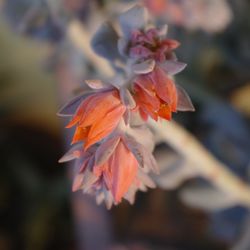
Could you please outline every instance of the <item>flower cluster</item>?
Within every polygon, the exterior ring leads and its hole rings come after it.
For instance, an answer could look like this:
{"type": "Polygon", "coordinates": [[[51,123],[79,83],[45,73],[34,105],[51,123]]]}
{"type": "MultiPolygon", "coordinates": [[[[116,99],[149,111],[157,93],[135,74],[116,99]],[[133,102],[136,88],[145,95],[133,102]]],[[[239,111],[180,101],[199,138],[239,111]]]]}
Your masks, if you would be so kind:
{"type": "Polygon", "coordinates": [[[153,188],[155,184],[148,174],[151,172],[158,173],[157,164],[152,154],[154,147],[153,136],[146,122],[149,117],[156,121],[160,118],[170,120],[173,112],[194,110],[191,100],[183,89],[174,82],[173,76],[183,70],[187,65],[178,61],[173,51],[179,46],[179,42],[166,38],[167,26],[156,28],[150,26],[145,8],[136,5],[120,16],[119,21],[121,28],[122,34],[118,34],[112,25],[108,22],[102,25],[92,39],[92,47],[95,52],[109,61],[117,74],[113,79],[105,83],[99,80],[87,80],[86,83],[91,90],[76,97],[59,110],[59,115],[72,117],[66,128],[76,127],[71,144],[75,144],[66,155],[61,158],[60,162],[75,160],[77,171],[73,184],[73,191],[82,190],[86,193],[94,194],[98,203],[105,202],[108,208],[121,202],[122,198],[127,199],[130,203],[134,202],[136,190],[146,191],[148,187],[153,188]]]}

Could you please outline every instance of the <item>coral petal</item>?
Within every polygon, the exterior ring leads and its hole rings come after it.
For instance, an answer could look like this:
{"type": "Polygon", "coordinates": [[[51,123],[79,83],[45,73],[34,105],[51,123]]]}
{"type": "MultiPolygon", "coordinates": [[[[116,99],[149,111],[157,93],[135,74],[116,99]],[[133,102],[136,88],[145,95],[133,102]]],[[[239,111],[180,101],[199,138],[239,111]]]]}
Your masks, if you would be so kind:
{"type": "Polygon", "coordinates": [[[83,127],[92,125],[94,123],[98,120],[102,120],[105,115],[111,110],[113,109],[120,104],[120,100],[118,97],[118,91],[115,90],[115,91],[103,93],[97,95],[90,101],[86,107],[84,114],[84,115],[79,123],[79,125],[83,127]]]}
{"type": "Polygon", "coordinates": [[[136,159],[133,155],[124,144],[124,143],[120,141],[118,145],[114,155],[113,156],[113,161],[111,167],[113,176],[112,183],[112,192],[114,199],[117,203],[121,201],[121,199],[128,190],[130,186],[134,180],[137,173],[138,168],[138,164],[136,159]]]}
{"type": "Polygon", "coordinates": [[[73,144],[77,142],[85,140],[87,138],[90,128],[91,127],[82,128],[78,126],[75,131],[72,141],[72,145],[73,144]]]}
{"type": "Polygon", "coordinates": [[[158,112],[159,116],[165,119],[170,120],[171,120],[172,114],[170,106],[166,104],[165,104],[161,105],[161,106],[158,112]]]}
{"type": "Polygon", "coordinates": [[[91,126],[86,143],[84,146],[85,150],[89,147],[95,143],[99,141],[105,137],[114,130],[126,110],[126,109],[122,104],[111,111],[104,117],[99,121],[99,120],[94,123],[93,126],[91,126]]]}
{"type": "Polygon", "coordinates": [[[151,78],[154,83],[157,95],[164,101],[169,104],[171,104],[173,99],[173,97],[175,94],[175,86],[173,80],[169,78],[165,72],[161,69],[158,67],[152,72],[151,77],[151,78]]]}

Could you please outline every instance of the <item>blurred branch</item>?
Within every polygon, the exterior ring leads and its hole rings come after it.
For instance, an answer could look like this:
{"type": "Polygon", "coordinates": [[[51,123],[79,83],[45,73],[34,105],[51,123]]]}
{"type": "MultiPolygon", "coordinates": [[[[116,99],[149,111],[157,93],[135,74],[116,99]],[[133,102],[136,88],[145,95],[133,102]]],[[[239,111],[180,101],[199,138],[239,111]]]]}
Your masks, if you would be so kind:
{"type": "Polygon", "coordinates": [[[228,167],[216,159],[212,154],[208,152],[206,148],[201,145],[195,137],[182,127],[173,121],[169,122],[156,123],[150,120],[150,125],[154,130],[157,134],[165,142],[171,146],[184,157],[187,161],[192,162],[194,167],[199,174],[203,177],[207,179],[218,188],[228,194],[235,198],[236,202],[245,206],[250,207],[250,187],[234,174],[228,170],[228,167]]]}
{"type": "Polygon", "coordinates": [[[81,50],[88,60],[94,65],[96,70],[102,75],[106,76],[111,77],[115,74],[114,73],[110,65],[103,59],[97,55],[93,52],[90,45],[91,37],[89,33],[85,27],[84,28],[83,24],[76,20],[73,20],[68,26],[67,30],[67,34],[69,38],[77,48],[81,50]]]}

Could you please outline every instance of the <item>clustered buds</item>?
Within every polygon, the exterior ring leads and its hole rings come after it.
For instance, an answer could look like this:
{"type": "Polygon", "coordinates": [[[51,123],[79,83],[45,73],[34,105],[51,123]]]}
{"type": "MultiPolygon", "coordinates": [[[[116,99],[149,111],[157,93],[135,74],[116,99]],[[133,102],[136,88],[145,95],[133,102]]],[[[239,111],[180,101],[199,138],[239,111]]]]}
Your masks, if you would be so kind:
{"type": "Polygon", "coordinates": [[[149,117],[156,121],[160,118],[170,120],[173,112],[194,110],[191,100],[183,89],[174,82],[173,76],[183,70],[187,65],[178,61],[173,51],[179,46],[179,42],[166,38],[167,26],[157,28],[150,26],[145,8],[137,5],[120,16],[119,21],[122,34],[118,34],[110,22],[104,23],[93,37],[92,42],[92,48],[99,55],[108,60],[116,73],[116,77],[106,83],[99,80],[87,80],[86,83],[91,90],[76,97],[63,107],[57,114],[72,117],[66,128],[76,127],[72,142],[73,146],[66,155],[61,158],[60,162],[74,160],[77,168],[77,174],[73,182],[73,191],[79,190],[96,196],[97,203],[105,202],[108,208],[121,202],[123,197],[133,204],[137,190],[145,191],[149,188],[154,188],[155,184],[148,174],[159,172],[156,161],[153,156],[154,143],[153,136],[146,123],[149,117]]]}

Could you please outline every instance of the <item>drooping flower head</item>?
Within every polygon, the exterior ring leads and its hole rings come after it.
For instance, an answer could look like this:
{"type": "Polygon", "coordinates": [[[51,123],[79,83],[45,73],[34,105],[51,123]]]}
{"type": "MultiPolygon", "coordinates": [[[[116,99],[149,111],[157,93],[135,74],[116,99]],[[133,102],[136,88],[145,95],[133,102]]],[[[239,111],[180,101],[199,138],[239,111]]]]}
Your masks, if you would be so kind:
{"type": "Polygon", "coordinates": [[[93,90],[75,98],[60,110],[59,115],[72,117],[66,128],[76,127],[72,141],[73,147],[60,161],[75,160],[78,173],[73,182],[73,191],[79,190],[96,196],[97,203],[104,201],[109,209],[114,204],[119,204],[123,198],[127,199],[130,203],[134,202],[135,193],[139,190],[145,191],[149,187],[156,186],[148,174],[151,172],[158,173],[157,164],[152,154],[155,144],[153,137],[145,122],[150,117],[157,121],[159,117],[170,121],[173,112],[193,110],[192,102],[184,90],[179,86],[175,84],[173,76],[183,70],[187,64],[178,61],[173,51],[179,46],[179,42],[166,37],[167,31],[166,26],[162,28],[148,27],[147,11],[143,7],[136,5],[119,17],[122,34],[117,32],[110,22],[102,25],[93,38],[91,44],[95,52],[109,61],[117,75],[106,84],[98,80],[87,80],[87,85],[93,90]]]}

